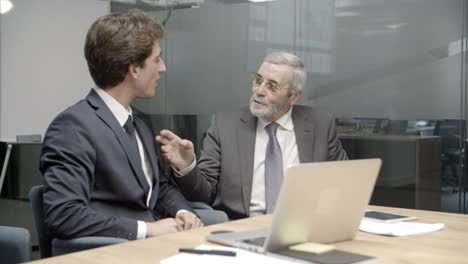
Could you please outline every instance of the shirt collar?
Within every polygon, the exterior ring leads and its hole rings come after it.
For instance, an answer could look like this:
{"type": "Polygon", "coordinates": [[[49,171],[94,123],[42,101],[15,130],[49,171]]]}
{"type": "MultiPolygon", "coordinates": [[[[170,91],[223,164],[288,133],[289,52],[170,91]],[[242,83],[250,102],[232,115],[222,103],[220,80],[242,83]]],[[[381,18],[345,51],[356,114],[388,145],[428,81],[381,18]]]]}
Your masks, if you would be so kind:
{"type": "MultiPolygon", "coordinates": [[[[291,107],[287,113],[286,113],[281,117],[277,120],[275,122],[279,124],[282,128],[289,131],[293,131],[294,129],[294,127],[292,117],[292,110],[293,106],[291,106],[291,107]]],[[[272,122],[265,122],[263,119],[259,118],[258,119],[258,127],[262,129],[264,129],[267,125],[271,123],[272,122]]]]}
{"type": "Polygon", "coordinates": [[[110,95],[104,90],[98,87],[93,88],[101,98],[112,113],[116,118],[120,125],[123,127],[127,120],[129,115],[132,115],[132,110],[130,106],[126,109],[114,98],[110,95]]]}

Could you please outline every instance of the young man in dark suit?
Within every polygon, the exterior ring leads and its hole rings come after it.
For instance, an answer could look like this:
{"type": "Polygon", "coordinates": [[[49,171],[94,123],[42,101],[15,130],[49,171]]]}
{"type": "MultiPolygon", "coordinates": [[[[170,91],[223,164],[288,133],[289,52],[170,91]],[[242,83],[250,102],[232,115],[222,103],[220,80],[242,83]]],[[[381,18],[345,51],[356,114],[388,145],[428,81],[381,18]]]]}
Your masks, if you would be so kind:
{"type": "Polygon", "coordinates": [[[275,52],[266,57],[253,79],[250,106],[234,113],[219,113],[214,116],[203,145],[200,159],[195,163],[193,145],[190,141],[181,139],[170,131],[163,130],[156,139],[163,145],[161,149],[164,157],[170,161],[176,172],[176,180],[188,199],[212,204],[214,208],[225,211],[231,219],[235,219],[272,212],[274,208],[281,184],[283,175],[288,166],[300,163],[348,159],[336,134],[334,118],[330,114],[313,107],[295,105],[301,97],[306,78],[303,62],[298,56],[284,52],[275,52]]]}
{"type": "Polygon", "coordinates": [[[58,115],[51,123],[45,135],[40,163],[45,185],[44,199],[45,221],[52,235],[59,238],[75,238],[85,236],[103,236],[118,237],[132,240],[199,227],[203,225],[179,190],[162,171],[158,164],[153,137],[148,127],[139,119],[133,115],[130,105],[136,98],[152,98],[155,94],[160,74],[167,69],[161,55],[159,41],[163,36],[164,30],[158,19],[146,16],[140,11],[133,10],[125,13],[111,13],[96,20],[88,31],[84,50],[90,73],[96,85],[85,98],[58,115]]]}

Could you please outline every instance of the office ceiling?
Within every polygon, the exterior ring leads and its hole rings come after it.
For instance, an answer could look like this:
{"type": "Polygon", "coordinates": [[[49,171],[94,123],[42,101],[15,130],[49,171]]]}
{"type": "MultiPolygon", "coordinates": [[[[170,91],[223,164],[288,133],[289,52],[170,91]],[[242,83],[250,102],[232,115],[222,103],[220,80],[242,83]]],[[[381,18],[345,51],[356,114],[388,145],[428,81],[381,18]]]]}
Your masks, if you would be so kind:
{"type": "MultiPolygon", "coordinates": [[[[251,3],[251,0],[111,0],[112,11],[122,11],[130,9],[139,9],[143,11],[156,11],[172,9],[192,8],[195,7],[211,5],[222,4],[226,4],[233,5],[231,4],[251,3]]],[[[270,1],[277,1],[275,0],[267,0],[270,1]]]]}

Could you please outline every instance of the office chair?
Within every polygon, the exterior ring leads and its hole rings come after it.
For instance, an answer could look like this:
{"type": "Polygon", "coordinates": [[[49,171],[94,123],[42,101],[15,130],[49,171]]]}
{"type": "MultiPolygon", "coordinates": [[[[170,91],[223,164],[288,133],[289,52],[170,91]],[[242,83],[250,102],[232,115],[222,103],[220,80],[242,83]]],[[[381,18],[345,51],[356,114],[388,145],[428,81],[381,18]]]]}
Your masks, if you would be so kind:
{"type": "Polygon", "coordinates": [[[201,202],[191,202],[191,205],[196,213],[204,224],[205,226],[209,225],[222,223],[230,221],[227,215],[224,211],[217,210],[214,210],[213,208],[206,204],[201,202]]]}
{"type": "Polygon", "coordinates": [[[407,134],[408,121],[406,120],[389,120],[387,123],[387,127],[384,129],[386,130],[386,134],[399,135],[403,135],[407,134]]]}
{"type": "MultiPolygon", "coordinates": [[[[44,188],[42,185],[32,187],[29,194],[32,208],[34,221],[39,242],[40,253],[42,258],[53,256],[61,255],[78,251],[104,246],[120,243],[129,241],[125,239],[110,237],[83,237],[69,240],[63,239],[53,238],[48,234],[46,226],[44,222],[43,201],[43,194],[44,188]]],[[[216,224],[226,222],[229,220],[226,214],[222,211],[214,210],[206,204],[199,202],[192,202],[191,204],[197,214],[205,225],[216,224]]]]}
{"type": "Polygon", "coordinates": [[[4,226],[0,226],[0,262],[6,264],[14,264],[31,260],[31,236],[28,230],[23,228],[4,226]]]}
{"type": "Polygon", "coordinates": [[[109,237],[84,237],[73,239],[60,239],[51,237],[47,232],[47,228],[44,222],[43,201],[43,195],[44,187],[41,185],[32,187],[29,194],[35,226],[38,237],[40,253],[42,258],[61,255],[88,249],[120,243],[127,242],[128,240],[119,238],[109,237]]]}
{"type": "Polygon", "coordinates": [[[440,136],[441,139],[442,155],[441,159],[442,163],[442,184],[446,187],[452,187],[455,192],[458,186],[459,173],[459,169],[461,158],[464,153],[464,142],[462,138],[465,132],[464,120],[437,120],[435,124],[434,131],[434,136],[440,136]],[[449,168],[450,174],[447,173],[449,168]]]}

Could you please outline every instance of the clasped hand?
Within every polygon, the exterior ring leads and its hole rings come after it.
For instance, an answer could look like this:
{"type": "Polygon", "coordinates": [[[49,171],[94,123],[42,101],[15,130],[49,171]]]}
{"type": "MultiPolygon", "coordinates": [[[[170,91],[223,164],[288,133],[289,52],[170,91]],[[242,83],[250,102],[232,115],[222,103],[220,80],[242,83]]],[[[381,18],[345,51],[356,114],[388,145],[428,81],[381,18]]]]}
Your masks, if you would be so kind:
{"type": "Polygon", "coordinates": [[[146,223],[147,225],[147,237],[156,236],[169,233],[175,233],[175,232],[203,227],[203,224],[199,218],[194,214],[188,211],[181,211],[177,213],[176,218],[167,218],[154,222],[150,222],[146,223]]]}

